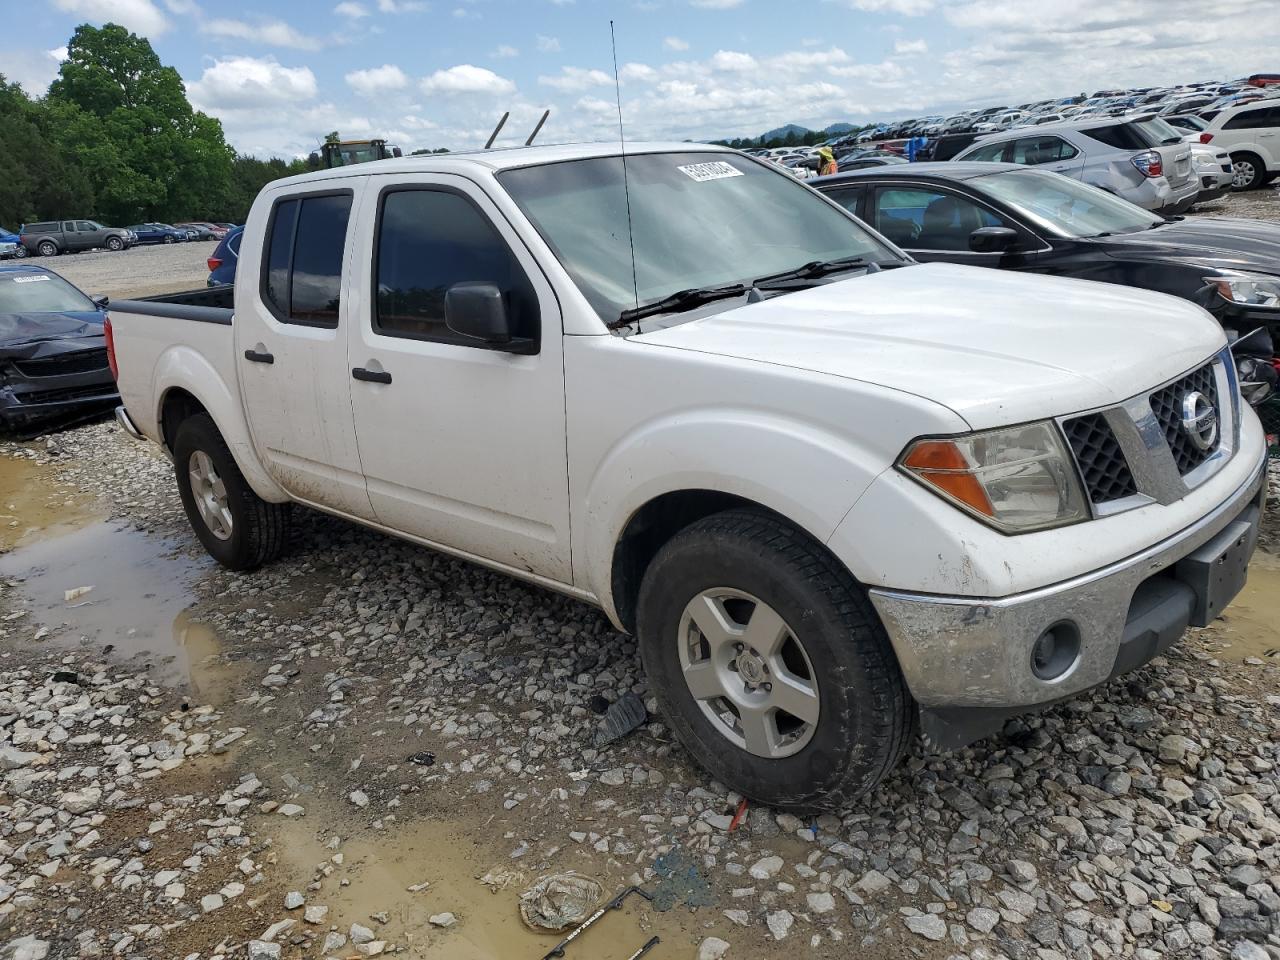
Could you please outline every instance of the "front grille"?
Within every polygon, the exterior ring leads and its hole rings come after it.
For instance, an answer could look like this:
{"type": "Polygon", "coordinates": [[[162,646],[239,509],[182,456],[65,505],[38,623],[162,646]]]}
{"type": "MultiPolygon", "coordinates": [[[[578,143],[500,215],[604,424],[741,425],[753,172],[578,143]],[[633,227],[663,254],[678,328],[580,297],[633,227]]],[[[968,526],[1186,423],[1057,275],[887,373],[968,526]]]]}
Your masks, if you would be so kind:
{"type": "Polygon", "coordinates": [[[1096,504],[1113,502],[1136,494],[1138,489],[1128,464],[1112,429],[1101,412],[1064,421],[1063,428],[1068,442],[1073,452],[1091,501],[1096,504]]]}
{"type": "Polygon", "coordinates": [[[108,399],[115,395],[114,384],[104,383],[79,388],[16,392],[14,396],[18,403],[32,405],[50,403],[68,402],[83,399],[108,399]]]}
{"type": "Polygon", "coordinates": [[[1151,408],[1161,426],[1180,475],[1184,476],[1205,462],[1216,450],[1221,437],[1207,450],[1199,449],[1183,425],[1183,407],[1186,397],[1194,391],[1206,396],[1221,424],[1221,414],[1213,365],[1211,362],[1149,396],[1151,408]]]}
{"type": "Polygon", "coordinates": [[[19,373],[26,377],[34,378],[65,375],[105,370],[109,367],[105,347],[45,358],[18,360],[10,361],[19,373]]]}

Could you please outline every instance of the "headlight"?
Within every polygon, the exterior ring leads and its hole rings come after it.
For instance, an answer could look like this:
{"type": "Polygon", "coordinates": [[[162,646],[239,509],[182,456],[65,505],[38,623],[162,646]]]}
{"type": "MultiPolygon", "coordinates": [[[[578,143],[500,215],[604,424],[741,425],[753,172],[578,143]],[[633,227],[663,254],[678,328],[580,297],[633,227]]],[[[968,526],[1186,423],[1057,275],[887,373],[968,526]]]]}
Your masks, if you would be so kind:
{"type": "Polygon", "coordinates": [[[1214,285],[1224,299],[1237,304],[1268,309],[1280,309],[1280,278],[1263,275],[1240,274],[1226,277],[1203,277],[1205,283],[1214,285]]]}
{"type": "Polygon", "coordinates": [[[916,440],[901,456],[899,467],[935,493],[1004,533],[1021,533],[1080,522],[1090,516],[1072,458],[1053,423],[1047,421],[950,438],[916,440]]]}

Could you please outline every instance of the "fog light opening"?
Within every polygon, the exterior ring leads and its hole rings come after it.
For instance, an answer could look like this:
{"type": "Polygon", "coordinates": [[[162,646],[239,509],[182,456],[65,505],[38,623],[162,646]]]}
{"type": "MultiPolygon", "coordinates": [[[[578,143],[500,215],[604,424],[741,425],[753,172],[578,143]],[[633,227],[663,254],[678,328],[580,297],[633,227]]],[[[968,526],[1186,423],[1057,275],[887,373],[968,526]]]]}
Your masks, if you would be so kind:
{"type": "Polygon", "coordinates": [[[1031,671],[1037,678],[1046,681],[1056,680],[1068,673],[1078,659],[1080,648],[1080,635],[1077,627],[1071,622],[1063,621],[1050,626],[1036,639],[1031,650],[1031,671]]]}

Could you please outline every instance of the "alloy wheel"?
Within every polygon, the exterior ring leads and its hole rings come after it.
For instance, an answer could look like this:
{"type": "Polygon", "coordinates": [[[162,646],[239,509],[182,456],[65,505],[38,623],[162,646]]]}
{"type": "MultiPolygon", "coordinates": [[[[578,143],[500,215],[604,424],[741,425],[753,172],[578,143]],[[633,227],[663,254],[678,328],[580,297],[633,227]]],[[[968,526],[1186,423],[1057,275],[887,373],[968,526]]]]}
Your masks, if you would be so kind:
{"type": "Polygon", "coordinates": [[[820,696],[813,664],[795,633],[775,610],[754,596],[732,588],[713,588],[697,594],[686,606],[679,625],[679,654],[682,673],[688,689],[713,727],[730,742],[756,756],[777,759],[796,754],[812,739],[820,714],[820,696]]]}
{"type": "Polygon", "coordinates": [[[190,455],[188,466],[191,490],[196,508],[205,524],[213,535],[220,540],[229,540],[233,530],[233,521],[225,485],[209,455],[203,451],[197,450],[190,455]]]}
{"type": "Polygon", "coordinates": [[[1250,160],[1235,160],[1232,165],[1233,173],[1232,185],[1236,189],[1247,189],[1253,184],[1257,176],[1256,166],[1250,160]]]}

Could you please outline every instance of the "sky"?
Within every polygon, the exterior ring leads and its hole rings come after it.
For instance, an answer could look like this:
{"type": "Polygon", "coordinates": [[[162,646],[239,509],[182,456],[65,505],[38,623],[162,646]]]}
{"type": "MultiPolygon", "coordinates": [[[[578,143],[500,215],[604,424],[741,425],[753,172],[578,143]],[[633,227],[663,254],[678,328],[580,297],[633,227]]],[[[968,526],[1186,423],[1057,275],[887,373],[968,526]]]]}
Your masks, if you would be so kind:
{"type": "Polygon", "coordinates": [[[291,157],[310,153],[331,129],[348,138],[382,136],[405,149],[481,147],[504,110],[512,113],[499,145],[522,142],[545,108],[552,111],[539,143],[611,139],[618,133],[609,23],[615,21],[623,116],[628,140],[749,137],[791,121],[812,128],[951,112],[970,106],[1012,104],[1100,89],[1234,78],[1280,67],[1280,0],[610,0],[0,0],[0,71],[36,96],[46,91],[76,24],[117,22],[150,40],[162,60],[180,71],[194,106],[222,120],[230,144],[243,153],[291,157]]]}

